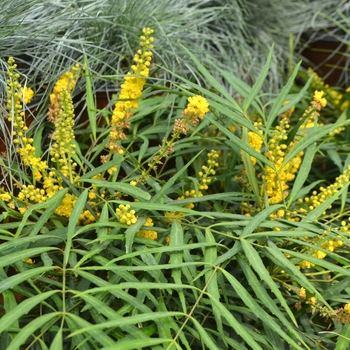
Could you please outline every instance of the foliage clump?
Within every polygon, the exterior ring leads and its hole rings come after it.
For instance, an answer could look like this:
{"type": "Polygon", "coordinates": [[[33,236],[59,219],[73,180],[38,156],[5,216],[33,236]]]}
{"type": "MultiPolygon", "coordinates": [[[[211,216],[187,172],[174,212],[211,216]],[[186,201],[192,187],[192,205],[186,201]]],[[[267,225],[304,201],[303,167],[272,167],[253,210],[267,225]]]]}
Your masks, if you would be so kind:
{"type": "Polygon", "coordinates": [[[130,73],[125,76],[118,96],[103,109],[96,109],[93,86],[95,77],[90,73],[89,62],[75,64],[61,75],[54,87],[47,107],[48,121],[37,131],[27,123],[34,91],[22,84],[14,59],[8,59],[8,90],[5,119],[11,126],[13,142],[18,153],[2,155],[1,162],[6,171],[0,196],[1,212],[0,274],[3,316],[0,321],[1,344],[8,349],[58,346],[110,349],[118,346],[130,349],[146,348],[159,349],[231,349],[336,348],[347,344],[349,330],[348,251],[350,226],[347,188],[349,184],[349,167],[347,127],[350,121],[340,116],[330,121],[322,119],[324,111],[337,113],[338,107],[328,106],[327,92],[313,88],[311,78],[302,89],[292,84],[298,72],[297,66],[285,87],[265,107],[260,91],[272,60],[272,50],[265,66],[252,88],[212,63],[209,69],[218,71],[230,86],[242,95],[238,103],[226,89],[192,53],[188,53],[201,80],[211,82],[210,90],[178,74],[179,83],[174,87],[146,83],[148,78],[156,79],[153,57],[153,30],[144,27],[130,73]],[[72,93],[79,80],[84,80],[86,89],[86,123],[77,120],[72,93]],[[329,164],[331,160],[339,167],[337,175],[329,164]]]}

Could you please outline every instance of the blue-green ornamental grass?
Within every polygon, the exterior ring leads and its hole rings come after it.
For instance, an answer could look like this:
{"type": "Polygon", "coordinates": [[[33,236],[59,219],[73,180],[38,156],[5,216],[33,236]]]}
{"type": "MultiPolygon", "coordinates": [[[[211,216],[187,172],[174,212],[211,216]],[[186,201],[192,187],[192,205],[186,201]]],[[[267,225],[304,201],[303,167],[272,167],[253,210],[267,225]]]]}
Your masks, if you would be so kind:
{"type": "Polygon", "coordinates": [[[31,106],[30,78],[19,74],[15,60],[8,59],[7,99],[6,110],[2,117],[8,123],[16,153],[9,151],[1,157],[2,173],[0,239],[1,349],[281,349],[347,349],[350,343],[349,202],[347,192],[349,181],[348,141],[346,131],[350,119],[327,105],[327,91],[312,89],[312,76],[301,89],[294,84],[299,69],[298,65],[278,95],[271,95],[267,104],[262,88],[271,64],[272,48],[260,75],[252,86],[214,64],[203,66],[199,57],[187,52],[198,81],[169,70],[178,83],[168,86],[157,80],[157,72],[163,69],[153,57],[161,55],[156,32],[146,27],[140,34],[141,47],[135,47],[134,65],[126,76],[112,105],[97,110],[94,87],[100,77],[90,74],[89,59],[67,68],[55,84],[47,104],[39,107],[48,111],[48,120],[35,133],[28,123],[31,106]],[[85,86],[88,124],[76,121],[72,94],[76,85],[85,86]],[[227,84],[242,98],[235,100],[226,88],[227,84]],[[333,120],[322,120],[324,111],[333,115],[333,120]],[[223,84],[213,77],[221,74],[223,84]],[[206,89],[197,82],[206,81],[206,89]]]}

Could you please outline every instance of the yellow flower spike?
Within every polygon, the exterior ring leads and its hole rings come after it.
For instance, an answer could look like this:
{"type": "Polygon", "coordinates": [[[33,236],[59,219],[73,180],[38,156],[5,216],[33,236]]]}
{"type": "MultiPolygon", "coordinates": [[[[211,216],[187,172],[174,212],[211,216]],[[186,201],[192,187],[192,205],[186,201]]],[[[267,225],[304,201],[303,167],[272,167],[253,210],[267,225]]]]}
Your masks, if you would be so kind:
{"type": "Polygon", "coordinates": [[[138,50],[134,57],[134,61],[136,64],[131,66],[132,72],[127,74],[122,85],[118,100],[113,111],[111,123],[112,129],[110,133],[110,141],[108,146],[111,151],[116,151],[120,154],[120,149],[115,142],[126,138],[123,129],[130,127],[128,120],[133,114],[131,110],[138,108],[138,100],[142,93],[146,80],[149,75],[149,67],[152,54],[150,51],[154,46],[150,44],[154,39],[150,36],[153,32],[153,30],[149,28],[143,28],[143,34],[140,38],[140,45],[143,50],[138,50]],[[144,64],[147,60],[148,64],[144,64]]]}
{"type": "Polygon", "coordinates": [[[75,86],[77,81],[80,76],[80,73],[82,69],[80,65],[77,63],[68,71],[63,74],[57,81],[54,86],[52,94],[50,96],[50,101],[51,105],[55,104],[59,98],[59,96],[62,90],[67,90],[71,92],[75,86]]]}

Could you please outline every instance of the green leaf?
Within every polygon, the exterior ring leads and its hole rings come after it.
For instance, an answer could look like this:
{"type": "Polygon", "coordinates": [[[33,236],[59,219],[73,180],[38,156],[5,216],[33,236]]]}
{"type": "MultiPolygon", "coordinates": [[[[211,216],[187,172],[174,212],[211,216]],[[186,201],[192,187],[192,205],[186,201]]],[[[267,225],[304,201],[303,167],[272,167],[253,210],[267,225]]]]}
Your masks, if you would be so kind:
{"type": "MultiPolygon", "coordinates": [[[[99,180],[89,179],[85,179],[82,181],[90,183],[94,185],[99,188],[105,188],[109,190],[118,191],[129,195],[140,200],[145,200],[147,201],[151,199],[151,195],[147,192],[139,188],[126,183],[115,182],[111,182],[99,180]]],[[[79,183],[81,180],[81,178],[79,178],[79,183]]]]}
{"type": "MultiPolygon", "coordinates": [[[[0,318],[0,334],[5,331],[9,329],[13,323],[21,319],[22,316],[30,312],[36,305],[49,298],[53,295],[61,291],[55,290],[57,291],[49,291],[26,299],[10,311],[8,312],[0,318]]],[[[23,342],[26,340],[24,338],[23,342]]]]}
{"type": "Polygon", "coordinates": [[[338,127],[343,126],[350,124],[350,120],[346,120],[348,121],[333,124],[329,125],[315,127],[308,133],[306,137],[305,137],[292,148],[285,158],[281,166],[282,169],[288,162],[289,162],[298,154],[302,151],[304,151],[307,147],[321,139],[324,136],[338,127]]]}
{"type": "Polygon", "coordinates": [[[181,170],[177,172],[176,173],[175,175],[170,177],[169,179],[153,197],[151,200],[152,204],[153,203],[157,202],[174,184],[178,179],[187,169],[197,158],[202,152],[203,151],[201,151],[188,162],[187,162],[185,166],[181,168],[181,170]]]}
{"type": "MultiPolygon", "coordinates": [[[[239,95],[246,99],[251,93],[252,87],[240,79],[236,77],[231,74],[226,70],[221,69],[211,61],[209,59],[209,63],[219,71],[221,75],[229,84],[234,90],[238,92],[239,95]]],[[[259,104],[254,100],[251,103],[252,107],[261,115],[264,113],[259,104]]]]}
{"type": "Polygon", "coordinates": [[[79,220],[80,215],[86,204],[88,195],[89,189],[85,189],[79,197],[76,202],[74,206],[71,214],[69,219],[67,235],[67,240],[64,253],[64,267],[68,265],[67,264],[69,260],[71,247],[72,247],[72,240],[75,233],[76,227],[79,220]]]}
{"type": "Polygon", "coordinates": [[[16,262],[21,261],[22,261],[27,258],[31,258],[44,252],[52,251],[57,250],[55,251],[60,250],[59,248],[51,247],[41,247],[37,248],[32,248],[23,250],[10,255],[4,256],[0,258],[0,267],[9,266],[10,266],[16,262]]]}
{"type": "Polygon", "coordinates": [[[239,149],[245,152],[259,160],[264,164],[269,166],[273,169],[275,169],[275,167],[268,159],[251,147],[249,145],[239,138],[226,128],[209,115],[206,115],[206,119],[208,120],[227,136],[239,149]]]}
{"type": "Polygon", "coordinates": [[[6,290],[11,289],[15,287],[21,283],[28,280],[32,278],[40,275],[48,271],[57,269],[53,266],[49,267],[43,266],[45,267],[39,267],[31,269],[25,271],[6,278],[7,279],[1,280],[0,289],[0,293],[1,293],[6,290]]]}
{"type": "Polygon", "coordinates": [[[264,311],[237,279],[228,272],[224,270],[221,270],[239,296],[252,313],[253,313],[267,326],[271,328],[271,330],[278,334],[288,343],[293,345],[295,349],[303,350],[293,339],[282,330],[279,324],[275,323],[272,317],[265,311],[264,311]]]}
{"type": "Polygon", "coordinates": [[[335,350],[348,350],[350,347],[350,323],[345,323],[340,334],[336,343],[336,347],[335,350]]]}
{"type": "MultiPolygon", "coordinates": [[[[183,229],[180,223],[174,220],[171,227],[170,238],[169,246],[174,247],[178,247],[184,245],[184,240],[183,238],[184,234],[183,229]]],[[[169,261],[170,264],[181,264],[183,261],[183,250],[176,250],[171,253],[169,261]]],[[[182,269],[172,269],[171,275],[173,279],[176,284],[181,284],[182,282],[181,278],[182,274],[182,269]]],[[[185,314],[187,311],[186,302],[183,290],[179,290],[178,292],[180,300],[182,306],[182,310],[185,314]]]]}
{"type": "Polygon", "coordinates": [[[146,347],[151,350],[153,346],[160,344],[164,344],[162,348],[166,349],[166,343],[170,343],[174,340],[170,339],[162,338],[156,338],[154,339],[136,339],[124,341],[119,341],[115,345],[108,347],[104,347],[100,350],[116,350],[116,348],[119,350],[128,350],[141,349],[146,347]]]}
{"type": "MultiPolygon", "coordinates": [[[[297,322],[285,299],[279,289],[279,288],[273,280],[270,275],[258,253],[252,246],[250,243],[243,239],[241,239],[241,243],[246,257],[248,260],[251,267],[256,271],[260,278],[262,280],[268,285],[271,290],[276,296],[294,324],[297,326],[297,322]]],[[[264,305],[265,304],[263,299],[262,301],[264,305]]]]}
{"type": "MultiPolygon", "coordinates": [[[[305,348],[308,348],[289,320],[285,316],[280,310],[276,304],[276,301],[271,298],[264,287],[262,282],[258,280],[256,276],[253,272],[251,268],[246,261],[246,260],[239,256],[238,255],[237,260],[242,268],[244,274],[253,290],[258,297],[262,304],[266,306],[281,322],[288,330],[297,339],[303,344],[304,344],[305,348]]],[[[293,315],[292,319],[295,324],[296,322],[293,315]]],[[[266,327],[266,330],[272,330],[268,327],[266,327]]],[[[261,266],[266,270],[266,267],[261,266]]]]}
{"type": "MultiPolygon", "coordinates": [[[[20,349],[21,345],[25,343],[28,338],[34,334],[36,330],[41,328],[41,327],[45,326],[49,323],[55,318],[59,319],[61,317],[61,313],[59,312],[53,312],[55,313],[51,313],[40,316],[37,317],[21,329],[19,333],[15,336],[13,340],[9,346],[6,350],[16,350],[20,349]]],[[[1,319],[0,323],[3,320],[1,319]]]]}
{"type": "Polygon", "coordinates": [[[67,336],[69,337],[73,337],[77,335],[78,334],[84,333],[86,332],[81,330],[85,329],[89,329],[88,330],[86,335],[88,335],[92,337],[97,342],[106,347],[109,346],[115,345],[115,343],[113,339],[109,337],[106,333],[98,329],[92,329],[93,325],[82,318],[78,316],[71,313],[67,313],[67,317],[71,319],[77,326],[78,328],[76,331],[72,332],[67,336]]]}
{"type": "Polygon", "coordinates": [[[270,50],[265,64],[264,65],[258,78],[255,82],[251,90],[249,95],[245,100],[243,104],[243,112],[246,113],[252,102],[256,97],[260,91],[264,83],[269,71],[271,64],[272,57],[274,48],[273,44],[270,50]]]}
{"type": "Polygon", "coordinates": [[[301,64],[301,60],[294,69],[292,74],[288,80],[287,84],[283,87],[282,91],[280,92],[273,105],[269,115],[267,118],[266,127],[266,133],[268,133],[272,124],[277,116],[280,112],[282,106],[285,101],[290,90],[293,85],[301,64]]]}
{"type": "Polygon", "coordinates": [[[63,350],[63,343],[62,332],[62,328],[60,328],[56,334],[54,339],[50,346],[49,350],[63,350]]]}
{"type": "MultiPolygon", "coordinates": [[[[218,283],[218,279],[217,268],[208,270],[205,274],[205,279],[207,287],[207,293],[211,295],[210,301],[211,301],[213,313],[215,318],[217,329],[224,342],[225,336],[220,311],[216,308],[216,304],[213,304],[212,301],[215,298],[219,303],[221,295],[219,291],[218,283]]],[[[204,261],[208,264],[212,264],[216,261],[217,257],[217,250],[216,241],[210,229],[206,227],[205,233],[206,237],[206,241],[209,246],[205,248],[204,261]]]]}
{"type": "MultiPolygon", "coordinates": [[[[216,307],[227,321],[230,326],[234,331],[236,333],[249,345],[251,349],[256,350],[262,350],[262,348],[261,347],[251,335],[246,327],[234,317],[234,315],[220,302],[217,299],[213,298],[212,301],[216,306],[216,307]]],[[[225,274],[229,274],[229,273],[222,269],[219,270],[225,274]]],[[[211,297],[210,294],[209,297],[211,297]]]]}
{"type": "Polygon", "coordinates": [[[133,316],[127,316],[120,319],[113,320],[104,322],[99,324],[87,325],[76,331],[70,334],[68,337],[72,337],[77,334],[84,333],[84,332],[91,333],[95,331],[99,331],[105,329],[120,327],[127,325],[136,324],[160,319],[171,316],[175,316],[182,317],[187,315],[181,312],[153,312],[147,313],[140,314],[133,316]]]}
{"type": "Polygon", "coordinates": [[[52,214],[55,210],[60,204],[68,189],[63,190],[58,192],[52,197],[45,202],[41,203],[37,203],[30,206],[25,213],[22,220],[20,225],[15,235],[15,238],[18,238],[29,220],[30,215],[32,215],[33,211],[42,209],[47,208],[40,218],[35,224],[33,228],[30,233],[30,236],[35,236],[42,228],[45,223],[51,218],[52,214]]]}
{"type": "Polygon", "coordinates": [[[323,212],[327,210],[331,205],[346,189],[347,192],[347,186],[344,186],[330,198],[325,201],[312,210],[305,216],[302,218],[301,222],[313,222],[317,219],[322,216],[323,212]]]}
{"type": "Polygon", "coordinates": [[[262,222],[269,218],[270,214],[274,212],[283,207],[284,206],[280,204],[276,204],[268,207],[261,211],[255,216],[252,219],[245,227],[241,235],[241,238],[248,236],[254,232],[254,230],[258,228],[262,222]]]}
{"type": "Polygon", "coordinates": [[[205,343],[205,347],[211,350],[219,350],[219,349],[213,340],[209,335],[208,333],[198,321],[193,317],[191,317],[191,320],[195,326],[198,331],[201,340],[204,345],[205,343]]]}
{"type": "MultiPolygon", "coordinates": [[[[78,293],[77,298],[82,298],[86,303],[88,305],[92,307],[102,315],[106,316],[110,320],[121,319],[124,317],[107,305],[102,301],[96,297],[93,296],[86,293],[78,293]]],[[[148,339],[147,335],[144,334],[140,329],[133,325],[126,325],[120,328],[136,337],[144,341],[148,339]]]]}
{"type": "Polygon", "coordinates": [[[137,222],[134,224],[130,225],[126,231],[125,232],[125,250],[126,254],[130,253],[132,250],[132,246],[134,242],[134,238],[136,234],[141,228],[145,223],[147,219],[146,217],[140,217],[142,218],[138,218],[137,222]]]}
{"type": "Polygon", "coordinates": [[[290,207],[291,205],[302,188],[309,175],[314,158],[316,149],[316,143],[312,143],[307,149],[305,153],[304,158],[295,180],[288,198],[289,202],[287,207],[290,207]]]}
{"type": "Polygon", "coordinates": [[[92,132],[93,140],[94,142],[96,139],[96,109],[94,95],[92,84],[90,77],[90,72],[88,67],[88,63],[86,55],[84,55],[84,70],[85,82],[86,98],[87,112],[89,120],[89,124],[91,128],[92,132]]]}
{"type": "MultiPolygon", "coordinates": [[[[93,176],[103,173],[112,167],[120,165],[124,159],[121,155],[117,154],[113,155],[113,159],[106,163],[88,172],[76,180],[77,183],[85,181],[85,180],[92,179],[93,176]]],[[[106,184],[106,182],[103,183],[106,184]]]]}
{"type": "MultiPolygon", "coordinates": [[[[255,198],[256,203],[257,203],[260,209],[261,206],[261,202],[258,183],[257,184],[257,179],[254,167],[250,157],[246,152],[242,152],[242,157],[244,165],[244,169],[245,169],[249,184],[251,187],[253,191],[255,198]]],[[[247,129],[243,127],[243,141],[248,145],[249,145],[247,129]]]]}
{"type": "MultiPolygon", "coordinates": [[[[6,290],[2,293],[3,301],[3,308],[5,311],[5,315],[9,313],[17,307],[17,302],[15,297],[12,291],[8,290],[6,290]]],[[[13,323],[13,324],[8,325],[12,328],[13,327],[18,329],[19,327],[19,319],[15,319],[13,323]]],[[[1,331],[0,333],[1,335],[1,331]]]]}
{"type": "MultiPolygon", "coordinates": [[[[290,260],[286,258],[281,249],[278,248],[272,241],[268,240],[268,247],[265,247],[266,251],[266,256],[282,269],[288,272],[292,279],[296,281],[300,286],[302,286],[315,296],[319,301],[323,302],[326,306],[330,308],[329,304],[325,300],[322,295],[318,292],[314,286],[305,276],[290,260]]],[[[291,251],[282,249],[288,254],[293,252],[291,251]]],[[[306,258],[308,256],[303,255],[303,258],[306,258]]]]}
{"type": "MultiPolygon", "coordinates": [[[[199,72],[201,72],[203,76],[210,84],[210,85],[226,98],[228,103],[238,110],[241,110],[239,106],[235,100],[227,90],[213,77],[210,73],[200,62],[187,48],[183,47],[185,50],[189,55],[195,64],[199,72]]],[[[186,79],[180,77],[181,81],[186,79]]],[[[199,86],[196,87],[199,88],[199,86]]]]}

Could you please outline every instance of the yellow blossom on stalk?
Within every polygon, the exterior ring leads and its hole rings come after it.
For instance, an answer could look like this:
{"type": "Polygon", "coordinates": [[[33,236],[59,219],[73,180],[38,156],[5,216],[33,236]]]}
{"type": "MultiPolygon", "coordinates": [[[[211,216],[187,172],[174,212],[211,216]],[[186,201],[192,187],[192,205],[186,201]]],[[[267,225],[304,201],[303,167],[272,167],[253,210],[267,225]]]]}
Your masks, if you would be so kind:
{"type": "MultiPolygon", "coordinates": [[[[170,154],[174,152],[174,145],[176,144],[176,140],[180,137],[182,133],[186,134],[189,129],[189,125],[190,121],[193,126],[197,125],[199,121],[198,116],[198,110],[191,107],[191,98],[188,98],[189,102],[186,108],[182,114],[184,118],[180,119],[176,119],[173,127],[173,131],[170,140],[164,139],[163,138],[163,142],[158,151],[153,157],[151,161],[148,164],[149,168],[143,172],[141,178],[136,182],[143,182],[149,174],[151,170],[156,170],[158,165],[158,164],[162,164],[163,158],[167,158],[170,154]]],[[[196,96],[201,98],[201,101],[207,101],[202,96],[196,96]]],[[[204,109],[199,114],[204,113],[204,109]]]]}
{"type": "MultiPolygon", "coordinates": [[[[257,132],[248,131],[248,142],[249,146],[258,152],[260,152],[263,144],[263,139],[260,135],[264,134],[262,130],[257,130],[257,132]]],[[[250,159],[253,165],[257,164],[256,163],[256,158],[252,156],[250,156],[250,159]]],[[[256,127],[260,125],[260,123],[256,123],[254,124],[256,127]]],[[[242,149],[241,151],[241,155],[243,153],[242,149]]]]}
{"type": "Polygon", "coordinates": [[[23,96],[23,100],[22,98],[24,104],[29,104],[31,101],[34,95],[34,91],[30,88],[26,87],[22,87],[21,90],[23,96]]]}
{"type": "Polygon", "coordinates": [[[22,98],[23,96],[22,87],[18,81],[19,77],[19,74],[14,72],[17,66],[14,59],[11,56],[8,60],[9,67],[8,68],[8,75],[9,79],[7,81],[8,84],[7,89],[7,102],[6,109],[11,113],[8,119],[13,125],[13,134],[14,138],[13,142],[16,144],[21,144],[21,147],[16,150],[20,155],[24,165],[32,167],[34,178],[38,181],[40,181],[47,167],[46,161],[41,161],[41,159],[35,156],[35,148],[33,145],[33,138],[26,138],[27,127],[24,120],[25,114],[22,110],[22,98]]]}
{"type": "Polygon", "coordinates": [[[11,200],[12,199],[11,195],[7,192],[0,194],[0,200],[5,201],[3,202],[7,202],[11,200]]]}
{"type": "Polygon", "coordinates": [[[349,182],[350,170],[350,165],[349,165],[340,176],[336,178],[334,183],[326,187],[320,187],[319,192],[315,191],[314,190],[311,196],[304,199],[305,203],[309,206],[310,210],[312,210],[330,198],[335,194],[341,190],[341,188],[349,182]]]}
{"type": "Polygon", "coordinates": [[[74,108],[71,95],[67,88],[59,91],[60,100],[60,104],[58,113],[50,116],[49,120],[55,125],[55,130],[52,137],[54,141],[50,149],[51,160],[56,163],[57,169],[61,172],[63,176],[68,177],[73,181],[73,175],[75,164],[72,159],[72,157],[75,153],[75,145],[73,141],[75,137],[73,128],[74,126],[74,108]]]}
{"type": "Polygon", "coordinates": [[[118,208],[116,209],[116,213],[119,217],[119,221],[120,223],[129,225],[129,226],[136,223],[137,221],[137,216],[134,214],[136,213],[135,210],[130,210],[130,206],[129,204],[125,205],[120,204],[118,208]]]}
{"type": "MultiPolygon", "coordinates": [[[[136,233],[138,237],[147,238],[152,240],[156,240],[157,238],[157,232],[153,230],[140,230],[136,233]]],[[[146,227],[153,227],[154,225],[153,221],[151,218],[147,218],[146,223],[143,225],[146,227]]]]}
{"type": "MultiPolygon", "coordinates": [[[[31,89],[23,88],[18,81],[19,74],[15,73],[16,65],[14,60],[11,56],[8,61],[9,65],[7,95],[7,109],[10,113],[9,120],[13,125],[13,130],[14,143],[20,145],[17,150],[24,165],[31,167],[34,180],[38,182],[43,181],[39,188],[35,184],[24,185],[20,185],[20,189],[17,198],[23,202],[40,203],[45,201],[50,198],[63,188],[58,181],[56,173],[52,172],[48,173],[48,166],[46,161],[42,161],[40,158],[35,156],[35,148],[33,145],[33,139],[26,136],[28,128],[24,120],[25,114],[23,110],[22,102],[28,102],[33,95],[31,89]]],[[[69,217],[75,202],[74,196],[67,194],[60,205],[56,210],[56,214],[69,217]]],[[[18,209],[23,214],[27,209],[23,206],[18,209]]],[[[67,139],[63,137],[62,142],[66,143],[67,139]]]]}
{"type": "Polygon", "coordinates": [[[115,166],[112,167],[107,170],[107,172],[111,175],[112,175],[117,171],[117,167],[115,166]]]}
{"type": "Polygon", "coordinates": [[[349,314],[350,314],[350,303],[348,303],[344,306],[344,310],[349,314]]]}
{"type": "Polygon", "coordinates": [[[185,216],[185,213],[183,212],[165,212],[165,216],[166,220],[170,222],[174,221],[181,222],[183,217],[185,216]]]}
{"type": "Polygon", "coordinates": [[[65,72],[57,81],[54,86],[53,91],[50,95],[50,104],[52,105],[56,103],[62,90],[67,90],[70,92],[73,90],[80,75],[81,70],[81,66],[77,63],[72,67],[70,71],[65,72]]]}
{"type": "MultiPolygon", "coordinates": [[[[84,210],[82,214],[80,214],[79,219],[80,224],[82,224],[86,225],[96,221],[96,219],[94,215],[88,210],[84,210]]],[[[100,213],[96,213],[96,216],[99,217],[100,215],[100,213]]]]}
{"type": "MultiPolygon", "coordinates": [[[[349,100],[345,101],[340,106],[340,101],[342,100],[343,96],[343,94],[326,84],[324,82],[319,75],[310,68],[308,70],[308,76],[313,76],[312,82],[311,83],[311,87],[316,90],[318,90],[322,92],[324,92],[326,98],[329,99],[332,104],[339,108],[340,111],[344,111],[348,106],[349,104],[349,100]]],[[[349,87],[346,91],[346,92],[350,91],[349,87]]]]}
{"type": "Polygon", "coordinates": [[[197,115],[201,120],[204,116],[209,110],[209,104],[205,98],[201,96],[197,95],[196,96],[190,97],[188,99],[188,104],[184,112],[185,115],[197,115]]]}
{"type": "Polygon", "coordinates": [[[109,149],[119,151],[120,147],[115,142],[115,141],[124,139],[126,137],[122,130],[126,128],[130,127],[128,120],[133,114],[131,110],[138,108],[138,100],[142,93],[143,88],[146,82],[146,79],[149,75],[149,68],[152,57],[152,52],[150,51],[153,47],[154,38],[151,36],[154,31],[149,28],[144,28],[140,43],[142,49],[137,51],[137,52],[134,56],[134,60],[135,64],[131,66],[132,72],[128,73],[124,80],[124,82],[121,86],[121,91],[119,95],[118,100],[113,111],[111,123],[112,129],[110,133],[111,142],[109,144],[109,149]]]}
{"type": "Polygon", "coordinates": [[[215,167],[216,169],[219,165],[220,164],[216,161],[219,157],[219,151],[213,150],[208,153],[208,166],[204,165],[201,167],[201,171],[199,172],[198,173],[198,177],[200,182],[199,187],[200,190],[206,190],[208,189],[208,185],[211,181],[211,179],[210,175],[214,175],[216,174],[215,167]]]}
{"type": "Polygon", "coordinates": [[[306,299],[306,289],[303,287],[301,287],[299,291],[299,294],[300,298],[305,299],[306,299]]]}
{"type": "Polygon", "coordinates": [[[313,100],[319,103],[320,103],[321,107],[325,107],[327,105],[327,101],[326,98],[322,97],[324,96],[324,91],[317,91],[317,89],[314,93],[313,100]]]}
{"type": "Polygon", "coordinates": [[[282,118],[279,125],[275,129],[270,140],[269,140],[267,149],[265,156],[275,165],[277,172],[269,166],[266,166],[263,178],[265,182],[266,193],[270,204],[275,204],[280,202],[289,194],[285,191],[290,188],[288,182],[293,181],[298,170],[299,170],[302,160],[303,152],[301,152],[282,168],[283,162],[288,152],[297,144],[293,140],[288,147],[284,142],[287,138],[287,132],[290,127],[286,119],[282,118]]]}
{"type": "MultiPolygon", "coordinates": [[[[324,250],[320,250],[318,249],[314,250],[311,254],[311,256],[319,259],[323,259],[327,256],[327,252],[323,251],[325,250],[330,252],[332,252],[337,248],[343,245],[343,241],[340,239],[328,239],[321,243],[320,247],[324,249],[324,250]]],[[[300,264],[300,267],[304,269],[310,268],[314,266],[315,264],[310,262],[306,260],[302,260],[300,264]]],[[[327,236],[330,233],[326,231],[323,234],[327,236]]]]}
{"type": "Polygon", "coordinates": [[[77,200],[77,197],[74,195],[67,193],[66,193],[62,201],[55,211],[55,214],[69,218],[70,217],[75,204],[77,200]]]}

